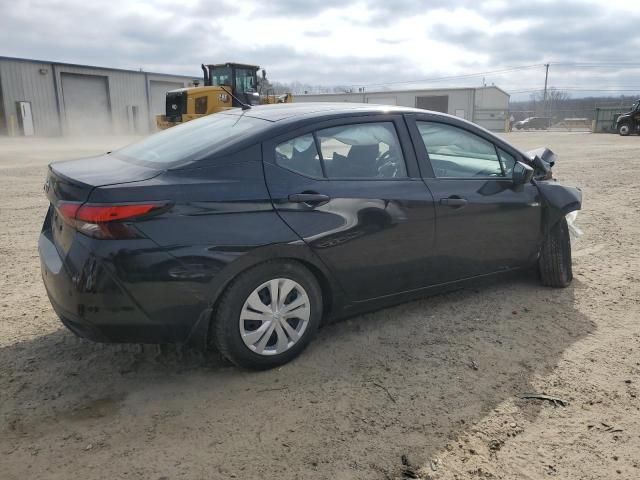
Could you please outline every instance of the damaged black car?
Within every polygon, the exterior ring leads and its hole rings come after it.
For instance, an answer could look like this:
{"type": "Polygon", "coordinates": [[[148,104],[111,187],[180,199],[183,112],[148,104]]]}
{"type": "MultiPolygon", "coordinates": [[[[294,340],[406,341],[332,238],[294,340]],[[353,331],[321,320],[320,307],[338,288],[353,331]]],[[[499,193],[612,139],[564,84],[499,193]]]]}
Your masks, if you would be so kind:
{"type": "Polygon", "coordinates": [[[151,343],[192,342],[215,347],[232,362],[246,368],[264,369],[284,364],[302,352],[322,322],[385,306],[466,282],[520,269],[536,269],[543,285],[565,288],[572,280],[571,246],[566,215],[581,208],[581,191],[557,183],[551,175],[556,156],[548,149],[525,153],[481,127],[452,116],[417,109],[359,104],[310,103],[251,107],[215,114],[166,130],[124,148],[97,157],[50,164],[45,189],[50,205],[39,240],[43,280],[52,305],[63,323],[76,334],[98,341],[151,343]]]}

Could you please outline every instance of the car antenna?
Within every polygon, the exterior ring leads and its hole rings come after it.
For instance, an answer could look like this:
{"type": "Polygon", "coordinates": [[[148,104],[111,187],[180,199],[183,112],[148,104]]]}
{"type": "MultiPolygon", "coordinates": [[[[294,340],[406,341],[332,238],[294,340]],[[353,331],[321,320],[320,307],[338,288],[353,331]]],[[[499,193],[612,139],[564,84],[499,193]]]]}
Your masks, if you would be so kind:
{"type": "Polygon", "coordinates": [[[232,93],[225,89],[225,87],[221,85],[220,88],[224,91],[234,99],[241,105],[242,110],[246,110],[251,109],[251,105],[247,104],[243,102],[232,93]]]}

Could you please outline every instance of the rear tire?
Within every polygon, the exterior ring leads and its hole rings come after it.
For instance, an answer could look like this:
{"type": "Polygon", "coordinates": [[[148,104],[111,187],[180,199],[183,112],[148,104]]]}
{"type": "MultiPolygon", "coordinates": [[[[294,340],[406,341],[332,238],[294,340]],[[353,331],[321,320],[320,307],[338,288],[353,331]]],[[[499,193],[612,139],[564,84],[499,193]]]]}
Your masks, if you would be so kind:
{"type": "Polygon", "coordinates": [[[546,286],[561,288],[566,287],[571,283],[573,276],[572,269],[571,246],[568,227],[566,219],[564,217],[552,227],[542,248],[539,260],[539,268],[541,283],[546,286]]]}
{"type": "Polygon", "coordinates": [[[320,287],[313,274],[300,264],[294,261],[282,261],[276,260],[263,263],[240,274],[232,281],[223,294],[218,304],[212,326],[214,344],[225,357],[237,366],[257,370],[265,370],[285,364],[300,354],[313,338],[320,324],[323,310],[323,301],[320,287]],[[287,307],[295,303],[300,305],[287,313],[287,307]],[[258,329],[263,329],[265,333],[261,335],[258,329]],[[275,303],[270,299],[277,298],[275,303]]]}

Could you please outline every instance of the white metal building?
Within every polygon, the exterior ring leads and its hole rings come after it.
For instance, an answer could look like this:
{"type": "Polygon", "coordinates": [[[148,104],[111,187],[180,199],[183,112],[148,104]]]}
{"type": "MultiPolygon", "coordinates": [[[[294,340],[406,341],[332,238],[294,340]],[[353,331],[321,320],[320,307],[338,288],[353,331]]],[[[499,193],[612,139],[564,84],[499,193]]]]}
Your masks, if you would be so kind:
{"type": "Polygon", "coordinates": [[[355,102],[414,107],[451,114],[471,121],[491,130],[505,130],[505,122],[508,118],[509,94],[496,86],[486,86],[488,87],[406,90],[354,93],[294,95],[294,102],[355,102]]]}
{"type": "Polygon", "coordinates": [[[196,77],[192,77],[61,63],[6,57],[0,57],[0,135],[18,136],[23,135],[53,136],[64,134],[126,134],[147,133],[154,128],[154,116],[165,112],[165,94],[168,90],[189,86],[196,77]]]}

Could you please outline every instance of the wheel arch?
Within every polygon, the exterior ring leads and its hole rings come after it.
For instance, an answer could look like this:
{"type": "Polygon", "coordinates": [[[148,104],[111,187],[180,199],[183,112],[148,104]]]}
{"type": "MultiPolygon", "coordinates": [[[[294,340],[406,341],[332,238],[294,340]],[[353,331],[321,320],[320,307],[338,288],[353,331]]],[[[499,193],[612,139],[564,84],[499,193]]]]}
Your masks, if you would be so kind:
{"type": "Polygon", "coordinates": [[[187,343],[205,347],[210,344],[211,326],[216,310],[217,305],[222,295],[231,283],[235,279],[242,273],[257,266],[274,260],[296,262],[310,271],[320,286],[323,302],[323,322],[332,317],[341,307],[345,301],[345,296],[332,274],[306,244],[294,245],[272,245],[259,248],[227,265],[219,275],[224,281],[214,282],[211,287],[211,295],[207,307],[201,313],[198,320],[191,331],[187,343]]]}

